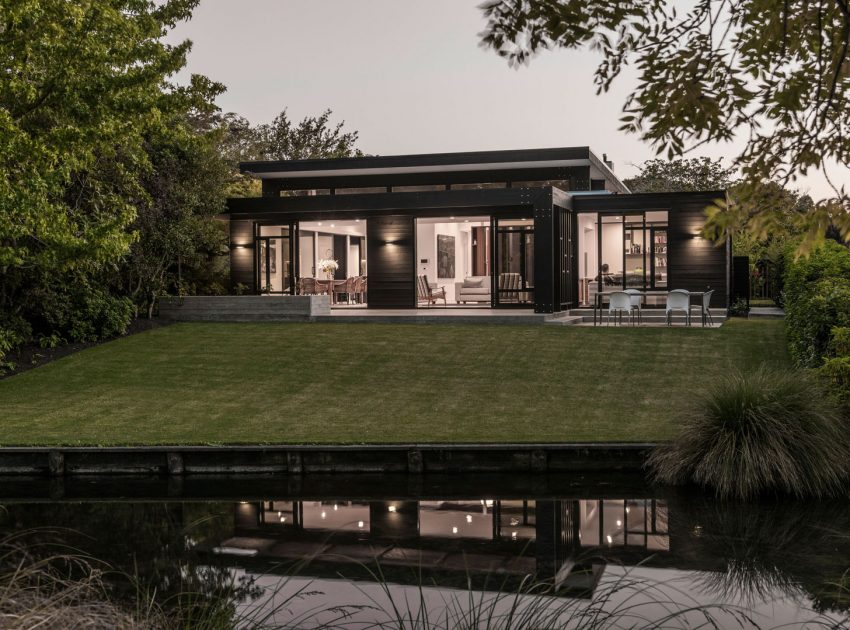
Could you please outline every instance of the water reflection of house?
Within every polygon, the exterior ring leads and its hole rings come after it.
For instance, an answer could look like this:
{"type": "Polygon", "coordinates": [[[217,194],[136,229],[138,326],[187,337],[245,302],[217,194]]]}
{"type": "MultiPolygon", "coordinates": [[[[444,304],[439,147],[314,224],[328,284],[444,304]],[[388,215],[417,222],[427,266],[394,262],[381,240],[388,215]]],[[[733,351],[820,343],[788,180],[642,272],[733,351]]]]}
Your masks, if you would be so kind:
{"type": "Polygon", "coordinates": [[[317,575],[368,574],[363,565],[374,567],[377,561],[386,580],[405,583],[416,580],[420,570],[430,572],[444,585],[496,574],[508,579],[534,574],[540,579],[554,579],[567,590],[590,593],[607,561],[635,563],[650,554],[670,551],[666,502],[652,499],[611,500],[476,500],[350,501],[339,500],[242,502],[236,505],[233,536],[205,549],[251,570],[317,575]]]}

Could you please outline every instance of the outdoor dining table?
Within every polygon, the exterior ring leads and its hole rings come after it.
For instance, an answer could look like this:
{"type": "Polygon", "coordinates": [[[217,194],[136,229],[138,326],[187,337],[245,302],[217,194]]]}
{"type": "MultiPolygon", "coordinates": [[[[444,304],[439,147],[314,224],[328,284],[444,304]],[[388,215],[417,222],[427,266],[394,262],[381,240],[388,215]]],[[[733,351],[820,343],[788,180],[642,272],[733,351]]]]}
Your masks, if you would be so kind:
{"type": "MultiPolygon", "coordinates": [[[[618,291],[614,291],[595,294],[593,310],[593,318],[594,326],[597,326],[597,311],[599,311],[599,323],[602,324],[602,309],[604,297],[616,292],[622,292],[625,290],[619,289],[618,291]]],[[[642,298],[642,303],[647,296],[665,296],[671,291],[665,290],[648,290],[634,289],[642,298]]],[[[707,292],[703,291],[688,291],[689,301],[690,308],[690,296],[702,297],[707,292]]]]}

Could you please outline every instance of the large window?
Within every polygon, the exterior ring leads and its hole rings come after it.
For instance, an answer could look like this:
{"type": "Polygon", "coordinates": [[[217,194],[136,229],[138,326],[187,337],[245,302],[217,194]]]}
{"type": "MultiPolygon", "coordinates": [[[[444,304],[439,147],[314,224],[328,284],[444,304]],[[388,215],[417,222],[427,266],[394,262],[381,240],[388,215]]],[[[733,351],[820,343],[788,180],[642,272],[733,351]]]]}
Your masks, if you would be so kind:
{"type": "Polygon", "coordinates": [[[264,225],[259,227],[255,250],[256,259],[255,263],[257,287],[260,293],[275,294],[291,294],[293,289],[293,272],[292,263],[293,257],[291,233],[291,226],[271,225],[264,225]]]}
{"type": "Polygon", "coordinates": [[[495,260],[498,271],[497,284],[497,305],[530,306],[534,304],[534,234],[533,219],[496,219],[496,245],[495,260]]]}
{"type": "Polygon", "coordinates": [[[451,216],[436,218],[421,218],[416,221],[417,300],[419,307],[448,306],[473,307],[491,307],[491,249],[490,218],[486,216],[451,216]]]}
{"type": "MultiPolygon", "coordinates": [[[[582,213],[578,215],[579,303],[583,306],[593,305],[596,294],[633,289],[652,291],[666,289],[668,285],[667,260],[667,223],[668,213],[664,211],[641,211],[627,214],[582,213]]],[[[658,301],[657,297],[647,296],[647,303],[651,304],[658,301]]]]}
{"type": "Polygon", "coordinates": [[[332,307],[352,307],[365,306],[368,294],[366,255],[366,219],[350,220],[302,221],[299,225],[298,249],[299,273],[297,288],[299,294],[327,294],[332,296],[332,307]],[[320,268],[322,260],[335,260],[338,267],[331,277],[320,268]]]}

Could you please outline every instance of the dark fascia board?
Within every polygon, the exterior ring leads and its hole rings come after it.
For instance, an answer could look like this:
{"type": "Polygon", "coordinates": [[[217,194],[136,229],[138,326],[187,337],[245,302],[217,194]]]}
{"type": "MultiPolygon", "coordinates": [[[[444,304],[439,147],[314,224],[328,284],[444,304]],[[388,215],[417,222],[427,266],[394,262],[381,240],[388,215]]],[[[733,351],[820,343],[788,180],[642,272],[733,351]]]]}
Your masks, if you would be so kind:
{"type": "Polygon", "coordinates": [[[250,218],[269,213],[284,214],[333,213],[352,214],[383,213],[453,209],[483,210],[489,208],[532,207],[541,194],[548,194],[553,188],[512,188],[498,189],[434,191],[399,193],[387,193],[286,197],[233,198],[228,200],[228,208],[231,219],[250,218]]]}
{"type": "Polygon", "coordinates": [[[592,195],[584,194],[573,196],[573,209],[578,212],[593,211],[614,211],[670,208],[684,204],[694,204],[703,203],[707,206],[717,201],[726,199],[726,190],[721,190],[711,191],[653,193],[611,194],[592,195]]]}
{"type": "Polygon", "coordinates": [[[342,158],[270,161],[240,162],[241,172],[258,174],[280,172],[291,172],[324,170],[394,168],[403,167],[442,166],[488,163],[556,160],[590,159],[590,147],[561,147],[553,148],[443,153],[384,156],[369,156],[342,158]]]}
{"type": "Polygon", "coordinates": [[[435,185],[477,183],[557,180],[586,177],[589,166],[567,166],[543,168],[539,167],[523,169],[519,168],[479,171],[416,172],[383,174],[366,173],[355,175],[335,175],[331,170],[324,175],[304,177],[289,177],[285,179],[264,179],[283,190],[297,190],[341,188],[376,187],[414,185],[435,185]]]}

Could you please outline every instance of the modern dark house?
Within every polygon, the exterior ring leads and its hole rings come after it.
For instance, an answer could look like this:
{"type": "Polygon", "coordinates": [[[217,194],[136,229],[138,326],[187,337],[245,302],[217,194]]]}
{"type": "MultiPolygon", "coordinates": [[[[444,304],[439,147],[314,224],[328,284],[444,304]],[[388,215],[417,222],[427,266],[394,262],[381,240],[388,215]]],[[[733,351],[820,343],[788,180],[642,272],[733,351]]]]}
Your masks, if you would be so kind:
{"type": "Polygon", "coordinates": [[[729,243],[718,245],[699,236],[705,208],[726,195],[724,191],[632,195],[606,162],[584,147],[241,163],[241,170],[262,180],[263,197],[230,199],[231,281],[246,293],[283,295],[331,293],[335,304],[361,308],[408,309],[437,305],[494,308],[523,308],[548,314],[591,305],[596,294],[626,289],[715,291],[711,307],[728,306],[731,252],[729,243]],[[330,270],[327,260],[337,261],[330,270]]]}

